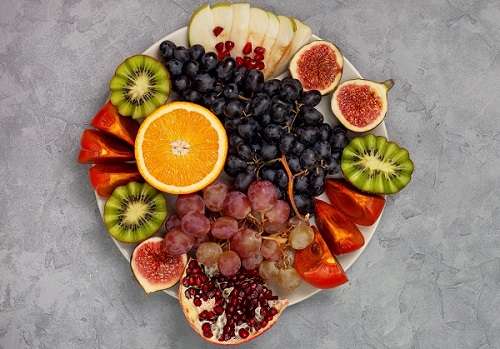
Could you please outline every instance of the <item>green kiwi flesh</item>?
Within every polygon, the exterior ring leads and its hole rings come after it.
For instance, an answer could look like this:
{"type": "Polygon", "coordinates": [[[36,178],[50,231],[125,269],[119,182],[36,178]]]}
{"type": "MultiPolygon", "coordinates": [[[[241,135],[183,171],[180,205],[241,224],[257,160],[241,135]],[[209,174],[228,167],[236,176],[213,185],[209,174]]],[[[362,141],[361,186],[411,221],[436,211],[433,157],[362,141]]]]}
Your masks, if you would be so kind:
{"type": "Polygon", "coordinates": [[[160,229],[167,215],[167,205],[166,200],[162,193],[157,190],[147,183],[130,182],[126,185],[117,187],[109,198],[105,203],[103,216],[105,225],[109,233],[118,241],[129,243],[135,243],[143,241],[151,236],[160,229]]]}
{"type": "Polygon", "coordinates": [[[366,192],[381,194],[392,194],[398,192],[410,182],[414,167],[413,163],[407,150],[398,146],[396,143],[388,141],[385,137],[371,134],[352,139],[342,152],[341,161],[341,165],[342,171],[347,180],[360,189],[366,192]]]}
{"type": "Polygon", "coordinates": [[[127,59],[118,66],[109,86],[111,91],[110,100],[112,104],[116,107],[121,115],[130,116],[134,119],[144,118],[160,106],[166,103],[171,89],[171,83],[169,73],[163,64],[152,57],[145,55],[135,55],[127,59]]]}

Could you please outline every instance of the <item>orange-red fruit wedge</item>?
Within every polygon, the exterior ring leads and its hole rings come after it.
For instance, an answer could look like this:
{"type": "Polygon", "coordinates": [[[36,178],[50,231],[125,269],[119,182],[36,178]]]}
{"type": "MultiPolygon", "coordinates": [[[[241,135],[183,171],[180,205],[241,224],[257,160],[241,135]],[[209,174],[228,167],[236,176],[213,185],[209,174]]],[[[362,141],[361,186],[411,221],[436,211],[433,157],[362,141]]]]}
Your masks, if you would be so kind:
{"type": "Polygon", "coordinates": [[[341,212],[353,222],[362,226],[370,226],[374,224],[380,216],[385,205],[385,198],[379,195],[362,192],[349,183],[348,181],[342,178],[328,178],[325,182],[325,192],[331,204],[337,211],[341,212]]]}
{"type": "Polygon", "coordinates": [[[318,288],[324,289],[336,287],[348,282],[348,278],[342,267],[335,257],[330,251],[321,235],[315,226],[312,226],[314,233],[314,240],[310,245],[303,249],[295,251],[294,265],[301,278],[310,284],[318,288]]]}
{"type": "Polygon", "coordinates": [[[89,178],[92,186],[99,196],[104,197],[110,197],[116,187],[128,184],[126,183],[133,181],[141,181],[142,177],[139,172],[135,163],[118,163],[116,164],[97,164],[89,168],[89,178]]]}
{"type": "Polygon", "coordinates": [[[219,175],[223,169],[228,149],[228,142],[226,132],[223,125],[215,115],[207,109],[197,104],[179,101],[166,104],[153,111],[140,126],[135,145],[135,155],[138,168],[142,176],[150,185],[163,192],[174,194],[183,194],[192,193],[202,189],[214,181],[219,175]]]}
{"type": "Polygon", "coordinates": [[[316,205],[315,214],[315,220],[319,231],[326,243],[329,249],[333,254],[338,255],[355,251],[362,247],[365,242],[364,236],[356,225],[348,219],[342,214],[338,212],[330,205],[326,202],[315,198],[316,205]]]}
{"type": "Polygon", "coordinates": [[[78,163],[83,164],[114,163],[134,160],[134,151],[133,147],[119,139],[105,132],[91,129],[87,129],[83,133],[81,140],[81,149],[78,158],[78,163]]]}
{"type": "Polygon", "coordinates": [[[90,125],[100,130],[111,134],[119,138],[129,144],[133,146],[135,142],[136,135],[139,128],[139,124],[137,121],[125,116],[119,114],[117,108],[108,101],[94,117],[90,123],[90,125]]]}

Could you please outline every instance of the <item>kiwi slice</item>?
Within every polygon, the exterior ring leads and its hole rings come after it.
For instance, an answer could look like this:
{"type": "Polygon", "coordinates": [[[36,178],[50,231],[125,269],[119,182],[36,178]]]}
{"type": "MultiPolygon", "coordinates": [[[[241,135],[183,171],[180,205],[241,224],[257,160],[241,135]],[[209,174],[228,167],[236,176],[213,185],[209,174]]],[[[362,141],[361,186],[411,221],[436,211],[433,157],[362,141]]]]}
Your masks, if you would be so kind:
{"type": "Polygon", "coordinates": [[[341,158],[341,165],[342,171],[347,180],[360,189],[366,192],[381,194],[390,194],[395,193],[403,188],[410,182],[414,167],[407,150],[398,146],[396,143],[388,141],[385,137],[370,134],[352,139],[344,149],[341,158]]]}
{"type": "Polygon", "coordinates": [[[127,59],[119,65],[109,85],[111,90],[110,101],[118,110],[121,115],[130,116],[134,119],[144,118],[157,108],[166,103],[171,89],[171,83],[169,73],[163,64],[154,58],[146,55],[135,55],[127,59]]]}
{"type": "Polygon", "coordinates": [[[140,242],[152,236],[162,225],[167,215],[167,207],[166,200],[162,193],[157,190],[147,183],[130,182],[126,185],[117,187],[106,202],[104,208],[104,222],[106,227],[109,232],[116,240],[129,243],[135,243],[140,242]]]}

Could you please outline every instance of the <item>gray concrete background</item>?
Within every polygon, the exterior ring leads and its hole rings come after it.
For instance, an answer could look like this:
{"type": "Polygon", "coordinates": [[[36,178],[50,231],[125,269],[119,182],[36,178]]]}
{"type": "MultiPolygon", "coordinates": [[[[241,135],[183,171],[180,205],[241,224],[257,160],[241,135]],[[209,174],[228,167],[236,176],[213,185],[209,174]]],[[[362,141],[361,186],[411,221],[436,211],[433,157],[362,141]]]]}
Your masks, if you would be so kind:
{"type": "MultiPolygon", "coordinates": [[[[302,19],[320,37],[335,42],[364,77],[374,80],[395,79],[397,84],[390,93],[390,108],[386,123],[390,138],[409,150],[416,168],[411,184],[397,195],[391,196],[375,236],[349,271],[350,284],[323,292],[286,310],[274,329],[242,348],[272,348],[500,348],[500,244],[499,225],[500,57],[500,6],[497,0],[399,1],[382,0],[377,2],[308,0],[304,1],[251,1],[254,6],[302,19]]],[[[202,1],[145,1],[59,0],[27,1],[1,0],[0,5],[0,213],[0,348],[186,348],[209,347],[191,331],[176,300],[162,293],[146,296],[136,283],[127,264],[105,232],[87,176],[87,167],[76,164],[81,133],[106,99],[108,80],[122,59],[142,51],[167,34],[186,25],[191,14],[202,1]]]]}

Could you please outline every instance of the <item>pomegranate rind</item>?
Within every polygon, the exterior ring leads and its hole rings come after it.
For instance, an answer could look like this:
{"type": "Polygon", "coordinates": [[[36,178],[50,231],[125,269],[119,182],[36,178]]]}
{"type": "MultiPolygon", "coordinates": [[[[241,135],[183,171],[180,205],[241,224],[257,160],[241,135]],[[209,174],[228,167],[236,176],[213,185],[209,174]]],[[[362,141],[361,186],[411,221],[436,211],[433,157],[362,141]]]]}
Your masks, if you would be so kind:
{"type": "Polygon", "coordinates": [[[337,86],[332,96],[331,103],[331,110],[336,117],[348,130],[359,133],[367,132],[372,130],[380,124],[385,118],[388,108],[388,100],[387,95],[389,90],[394,84],[394,80],[388,80],[381,83],[365,79],[351,79],[343,82],[337,86]]]}
{"type": "MultiPolygon", "coordinates": [[[[209,299],[208,301],[204,301],[201,306],[197,307],[194,305],[193,301],[186,297],[186,291],[189,287],[185,287],[182,282],[179,283],[178,296],[179,302],[188,322],[195,332],[203,339],[208,342],[222,346],[232,346],[245,343],[261,335],[266,332],[275,325],[280,316],[289,303],[288,299],[284,298],[280,298],[273,303],[273,306],[279,311],[268,324],[257,331],[253,331],[245,338],[239,337],[237,330],[236,332],[236,336],[226,341],[219,341],[216,335],[208,338],[203,335],[203,331],[201,327],[202,323],[198,320],[199,310],[211,310],[214,306],[214,299],[209,299]]],[[[187,269],[192,258],[188,262],[180,279],[182,281],[187,274],[187,269]]],[[[210,272],[218,273],[216,267],[210,272]]]]}
{"type": "Polygon", "coordinates": [[[163,238],[159,237],[152,237],[138,244],[133,251],[130,261],[130,265],[133,273],[136,279],[139,284],[147,294],[167,289],[175,285],[179,280],[187,263],[187,254],[177,256],[169,255],[164,249],[163,238]],[[146,266],[151,263],[157,264],[155,265],[146,266]]]}
{"type": "Polygon", "coordinates": [[[298,79],[302,84],[305,91],[312,90],[317,90],[323,95],[330,94],[339,84],[342,78],[344,63],[344,58],[342,53],[336,45],[326,40],[315,40],[301,47],[295,54],[290,61],[289,66],[290,73],[292,77],[298,79]]]}

